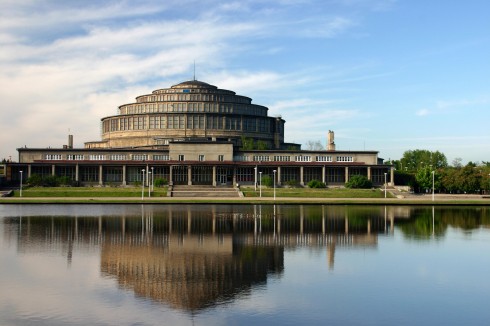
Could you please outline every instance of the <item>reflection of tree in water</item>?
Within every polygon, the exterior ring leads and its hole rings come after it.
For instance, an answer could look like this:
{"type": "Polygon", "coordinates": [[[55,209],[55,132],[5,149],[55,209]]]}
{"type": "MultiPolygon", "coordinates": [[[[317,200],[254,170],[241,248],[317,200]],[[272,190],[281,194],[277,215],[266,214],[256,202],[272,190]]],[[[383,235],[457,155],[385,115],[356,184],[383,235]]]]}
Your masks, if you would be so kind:
{"type": "Polygon", "coordinates": [[[433,237],[440,238],[444,236],[448,227],[459,228],[466,231],[470,231],[477,230],[482,225],[490,225],[490,211],[484,207],[435,207],[434,209],[430,207],[416,208],[412,210],[410,219],[405,221],[398,221],[399,227],[406,238],[416,239],[420,240],[429,239],[433,237]]]}

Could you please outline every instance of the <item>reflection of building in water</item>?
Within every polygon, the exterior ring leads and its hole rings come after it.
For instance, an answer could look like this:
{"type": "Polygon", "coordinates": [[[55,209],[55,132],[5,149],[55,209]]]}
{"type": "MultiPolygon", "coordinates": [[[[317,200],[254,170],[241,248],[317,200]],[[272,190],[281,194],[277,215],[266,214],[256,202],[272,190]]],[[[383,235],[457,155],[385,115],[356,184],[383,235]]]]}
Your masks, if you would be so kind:
{"type": "Polygon", "coordinates": [[[66,256],[68,263],[77,258],[77,252],[101,251],[101,269],[104,275],[114,277],[123,288],[130,289],[140,296],[170,305],[175,308],[193,311],[217,304],[250,292],[258,285],[264,284],[271,275],[280,275],[284,268],[284,251],[300,247],[326,251],[330,268],[334,267],[335,254],[337,249],[378,248],[378,234],[390,235],[393,231],[394,218],[405,215],[388,207],[311,206],[307,205],[283,206],[247,205],[243,206],[221,205],[184,205],[180,206],[161,206],[143,209],[139,215],[130,214],[118,216],[90,217],[32,217],[6,218],[4,232],[8,232],[11,239],[16,237],[18,250],[22,252],[58,252],[66,256]]]}
{"type": "Polygon", "coordinates": [[[265,283],[269,273],[283,272],[283,249],[279,247],[267,247],[245,246],[239,243],[233,244],[233,235],[219,237],[195,235],[171,235],[166,237],[164,246],[140,244],[133,246],[130,236],[119,243],[108,241],[103,244],[101,259],[101,269],[106,275],[114,276],[122,287],[132,289],[137,295],[168,304],[173,307],[192,311],[204,308],[220,302],[225,302],[241,294],[249,292],[254,285],[265,283]]]}

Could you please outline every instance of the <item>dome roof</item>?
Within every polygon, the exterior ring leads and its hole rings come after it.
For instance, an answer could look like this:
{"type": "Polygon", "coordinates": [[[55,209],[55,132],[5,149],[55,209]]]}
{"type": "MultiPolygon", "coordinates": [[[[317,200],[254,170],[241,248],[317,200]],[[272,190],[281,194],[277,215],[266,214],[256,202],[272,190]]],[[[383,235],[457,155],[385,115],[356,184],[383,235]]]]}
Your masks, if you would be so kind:
{"type": "Polygon", "coordinates": [[[171,88],[200,88],[217,89],[217,87],[201,81],[195,80],[189,80],[191,81],[186,81],[172,86],[171,88]]]}

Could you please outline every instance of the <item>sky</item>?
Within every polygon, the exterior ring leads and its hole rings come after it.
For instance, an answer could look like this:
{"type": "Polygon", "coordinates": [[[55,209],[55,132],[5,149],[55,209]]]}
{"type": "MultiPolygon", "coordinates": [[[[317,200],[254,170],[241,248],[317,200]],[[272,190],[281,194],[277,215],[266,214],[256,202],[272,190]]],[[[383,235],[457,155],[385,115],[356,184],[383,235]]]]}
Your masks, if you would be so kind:
{"type": "Polygon", "coordinates": [[[83,142],[101,140],[100,118],[117,114],[118,105],[134,102],[135,97],[191,79],[197,79],[251,98],[255,104],[268,106],[270,116],[281,116],[286,120],[285,141],[305,144],[310,141],[326,144],[327,130],[334,130],[337,150],[376,150],[383,159],[400,159],[407,150],[424,149],[445,153],[449,163],[456,158],[473,162],[490,161],[490,2],[486,0],[459,1],[455,0],[251,0],[229,1],[207,0],[123,1],[1,0],[0,8],[0,158],[18,159],[17,148],[26,146],[32,148],[61,147],[68,142],[68,134],[74,134],[74,147],[83,147],[83,142]]]}

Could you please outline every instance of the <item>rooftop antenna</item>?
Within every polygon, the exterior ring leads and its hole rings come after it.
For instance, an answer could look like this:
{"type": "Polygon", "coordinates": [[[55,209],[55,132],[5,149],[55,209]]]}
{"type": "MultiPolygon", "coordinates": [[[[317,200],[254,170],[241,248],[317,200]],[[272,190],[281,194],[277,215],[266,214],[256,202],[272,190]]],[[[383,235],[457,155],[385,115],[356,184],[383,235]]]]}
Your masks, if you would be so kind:
{"type": "Polygon", "coordinates": [[[196,81],[195,72],[195,59],[194,61],[194,69],[193,80],[196,81]]]}

